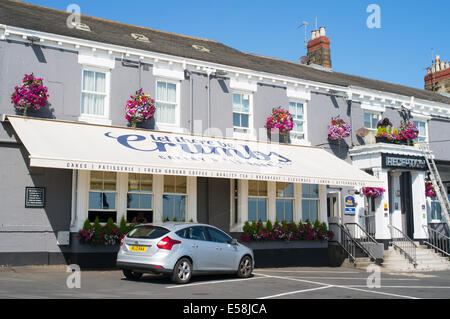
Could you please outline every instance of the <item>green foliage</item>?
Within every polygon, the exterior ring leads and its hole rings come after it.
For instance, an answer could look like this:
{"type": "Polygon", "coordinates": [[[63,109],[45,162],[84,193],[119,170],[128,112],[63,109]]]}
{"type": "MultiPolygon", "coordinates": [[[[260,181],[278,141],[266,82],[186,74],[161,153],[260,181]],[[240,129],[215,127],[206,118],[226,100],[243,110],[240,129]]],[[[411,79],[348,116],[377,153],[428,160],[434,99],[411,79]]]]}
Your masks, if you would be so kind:
{"type": "Polygon", "coordinates": [[[87,218],[85,221],[82,229],[88,231],[86,230],[90,230],[92,228],[92,224],[91,224],[89,219],[87,218]]]}
{"type": "Polygon", "coordinates": [[[246,221],[243,227],[243,229],[244,233],[248,234],[252,233],[252,228],[249,222],[247,221],[246,221]]]}
{"type": "Polygon", "coordinates": [[[176,222],[177,220],[177,218],[175,216],[173,219],[173,222],[176,222]]]}
{"type": "Polygon", "coordinates": [[[269,219],[266,224],[266,227],[267,231],[272,232],[273,230],[273,226],[271,221],[269,219]]]}

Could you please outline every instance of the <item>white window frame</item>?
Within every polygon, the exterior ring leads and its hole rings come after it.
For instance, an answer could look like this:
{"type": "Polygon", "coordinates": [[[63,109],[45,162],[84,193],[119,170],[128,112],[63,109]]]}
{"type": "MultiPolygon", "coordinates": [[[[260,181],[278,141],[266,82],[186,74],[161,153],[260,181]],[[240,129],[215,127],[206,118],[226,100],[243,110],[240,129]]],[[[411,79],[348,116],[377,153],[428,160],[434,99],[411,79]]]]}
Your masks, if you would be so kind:
{"type": "MultiPolygon", "coordinates": [[[[286,221],[289,222],[295,222],[295,209],[296,205],[295,196],[295,183],[289,183],[287,184],[292,184],[292,196],[290,197],[279,197],[276,192],[276,183],[278,182],[275,182],[275,217],[277,216],[276,205],[276,201],[279,200],[292,200],[292,221],[286,221]]],[[[278,221],[281,222],[283,221],[278,221]]]]}
{"type": "MultiPolygon", "coordinates": [[[[119,216],[119,198],[120,194],[119,189],[119,174],[116,172],[111,172],[116,174],[116,182],[115,189],[114,191],[110,190],[103,190],[105,189],[99,190],[93,190],[90,188],[91,178],[91,173],[94,171],[89,171],[88,178],[87,201],[87,219],[89,216],[89,212],[92,211],[100,211],[105,212],[116,213],[116,220],[113,222],[117,224],[120,223],[119,216]],[[115,209],[93,209],[89,208],[89,196],[91,192],[94,193],[108,193],[115,194],[114,205],[115,209]]],[[[109,173],[106,171],[97,171],[103,173],[109,173]]],[[[106,224],[106,222],[102,222],[99,224],[106,224]]],[[[103,182],[104,184],[104,180],[103,178],[103,182]]],[[[93,223],[93,221],[90,222],[93,223]]]]}
{"type": "Polygon", "coordinates": [[[418,135],[418,137],[423,137],[424,139],[423,143],[424,141],[426,144],[429,140],[428,129],[428,123],[427,119],[423,118],[414,118],[410,121],[412,122],[418,127],[416,123],[416,122],[420,122],[425,124],[425,135],[418,135]]]}
{"type": "MultiPolygon", "coordinates": [[[[310,201],[314,200],[317,201],[317,220],[321,221],[321,201],[320,184],[314,184],[302,183],[304,184],[300,184],[301,197],[299,206],[301,207],[300,216],[299,215],[300,219],[304,224],[307,220],[303,220],[303,200],[307,200],[310,201]],[[318,197],[316,198],[309,197],[305,197],[305,194],[303,192],[303,185],[318,185],[318,197]]],[[[311,223],[314,224],[315,220],[310,220],[311,223]]]]}
{"type": "MultiPolygon", "coordinates": [[[[80,101],[79,109],[80,111],[79,121],[95,124],[111,125],[112,123],[110,119],[110,93],[111,73],[110,69],[104,68],[95,67],[87,65],[83,65],[81,74],[80,101]],[[99,115],[84,113],[82,113],[82,101],[84,74],[85,70],[86,71],[96,72],[105,74],[105,98],[104,113],[103,115],[99,115]]],[[[85,93],[103,95],[99,93],[87,91],[85,93]]]]}
{"type": "Polygon", "coordinates": [[[153,221],[154,219],[154,198],[153,185],[154,175],[152,174],[139,174],[138,172],[139,177],[141,175],[151,175],[152,177],[152,190],[150,191],[140,191],[142,190],[136,191],[130,191],[129,188],[129,178],[130,174],[128,172],[127,177],[127,190],[126,197],[128,194],[149,195],[151,196],[151,207],[149,208],[130,208],[126,207],[125,215],[125,219],[127,219],[128,211],[137,212],[145,212],[152,211],[153,215],[153,221]]]}
{"type": "Polygon", "coordinates": [[[378,111],[369,110],[365,109],[363,109],[363,128],[367,129],[371,131],[377,131],[377,127],[371,128],[373,127],[366,127],[365,124],[365,118],[366,114],[374,115],[378,115],[378,119],[377,124],[382,118],[382,113],[378,111]]]}
{"type": "Polygon", "coordinates": [[[253,107],[254,99],[253,92],[240,90],[233,90],[232,93],[232,99],[231,103],[232,117],[233,136],[234,138],[245,139],[251,139],[254,134],[253,115],[253,107]],[[235,112],[233,109],[233,102],[234,94],[247,95],[249,96],[249,109],[248,113],[240,112],[235,112]],[[249,116],[248,125],[248,129],[244,132],[235,131],[235,129],[244,129],[246,128],[235,127],[234,124],[233,113],[246,114],[250,115],[249,116]]]}
{"type": "MultiPolygon", "coordinates": [[[[266,184],[267,194],[266,196],[262,196],[258,195],[259,196],[250,195],[249,193],[249,189],[247,190],[248,194],[247,199],[247,213],[248,211],[248,203],[250,198],[263,199],[267,200],[266,201],[266,204],[265,221],[261,221],[263,222],[267,222],[268,219],[269,221],[269,197],[270,199],[269,192],[269,182],[267,181],[261,181],[257,180],[256,182],[265,182],[266,184]]],[[[254,222],[259,222],[260,219],[258,219],[254,222]]],[[[249,188],[249,182],[247,185],[247,188],[249,188]]],[[[249,218],[247,216],[248,221],[250,222],[249,218]]],[[[259,194],[259,190],[258,188],[258,192],[259,194]]],[[[261,216],[257,216],[257,218],[259,217],[261,216]]],[[[250,181],[251,180],[247,181],[250,182],[250,181]]]]}
{"type": "MultiPolygon", "coordinates": [[[[190,207],[188,200],[189,200],[189,195],[188,197],[189,191],[189,180],[188,176],[168,175],[163,175],[162,182],[162,207],[161,205],[162,210],[161,213],[162,221],[164,221],[164,204],[163,197],[164,195],[171,196],[184,196],[185,198],[185,212],[184,219],[187,223],[189,221],[188,219],[189,213],[188,211],[190,207]],[[175,192],[166,192],[164,189],[165,185],[164,178],[166,176],[174,176],[175,178],[184,177],[186,178],[186,192],[184,193],[177,193],[175,188],[175,192]]],[[[176,186],[176,181],[175,184],[176,186]]],[[[180,222],[182,221],[177,221],[180,222]]]]}
{"type": "MultiPolygon", "coordinates": [[[[293,143],[298,144],[295,142],[304,142],[308,141],[307,130],[307,101],[303,100],[290,98],[288,103],[289,103],[303,104],[303,132],[294,131],[294,128],[290,133],[290,137],[293,143]],[[298,134],[303,134],[303,138],[298,138],[293,135],[298,134]]],[[[288,111],[290,106],[289,104],[288,104],[288,111]]]]}
{"type": "Polygon", "coordinates": [[[180,94],[180,81],[166,78],[158,77],[155,81],[155,104],[156,108],[155,117],[155,128],[159,130],[174,131],[180,131],[180,99],[181,101],[180,94]],[[157,121],[156,112],[158,112],[157,107],[157,103],[170,104],[174,104],[171,102],[163,101],[159,101],[157,96],[158,88],[158,82],[163,82],[177,85],[176,86],[176,93],[175,116],[175,123],[166,123],[157,121]]]}

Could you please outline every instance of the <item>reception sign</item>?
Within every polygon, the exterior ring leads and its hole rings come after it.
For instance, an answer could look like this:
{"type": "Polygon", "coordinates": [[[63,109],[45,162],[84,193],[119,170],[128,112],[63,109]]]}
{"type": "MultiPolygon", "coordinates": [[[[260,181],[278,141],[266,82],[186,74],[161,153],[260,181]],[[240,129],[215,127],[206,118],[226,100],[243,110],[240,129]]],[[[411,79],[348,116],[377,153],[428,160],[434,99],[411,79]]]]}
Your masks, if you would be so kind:
{"type": "Polygon", "coordinates": [[[365,186],[383,186],[379,180],[320,148],[240,140],[221,137],[209,137],[156,131],[51,120],[33,119],[16,116],[7,116],[9,120],[30,154],[30,166],[70,169],[108,171],[224,178],[335,185],[360,187],[365,186]]]}

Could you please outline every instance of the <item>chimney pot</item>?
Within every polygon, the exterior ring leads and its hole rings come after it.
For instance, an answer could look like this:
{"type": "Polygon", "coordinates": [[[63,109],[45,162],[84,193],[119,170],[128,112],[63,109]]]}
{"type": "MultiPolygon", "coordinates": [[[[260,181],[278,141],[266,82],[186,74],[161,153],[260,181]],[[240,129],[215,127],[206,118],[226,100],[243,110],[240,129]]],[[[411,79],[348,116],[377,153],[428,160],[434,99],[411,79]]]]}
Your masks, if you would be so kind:
{"type": "Polygon", "coordinates": [[[321,26],[323,27],[320,27],[319,33],[320,31],[320,36],[326,36],[326,34],[325,27],[321,26]]]}

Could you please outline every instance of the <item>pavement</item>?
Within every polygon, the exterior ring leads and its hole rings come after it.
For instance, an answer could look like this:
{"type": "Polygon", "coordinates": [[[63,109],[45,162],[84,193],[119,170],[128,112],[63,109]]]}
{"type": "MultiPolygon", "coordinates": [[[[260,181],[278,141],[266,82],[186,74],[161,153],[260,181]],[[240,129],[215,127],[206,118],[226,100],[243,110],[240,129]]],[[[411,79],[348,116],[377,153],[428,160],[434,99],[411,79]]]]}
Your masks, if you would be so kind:
{"type": "Polygon", "coordinates": [[[342,268],[312,268],[304,267],[282,268],[265,268],[255,269],[252,278],[242,279],[228,275],[219,275],[193,277],[190,283],[183,285],[173,284],[167,276],[146,274],[138,281],[127,281],[120,270],[82,270],[78,273],[67,272],[67,266],[27,266],[25,267],[0,267],[0,299],[25,299],[38,298],[61,299],[148,299],[250,299],[272,300],[281,299],[421,299],[450,299],[450,272],[401,273],[369,272],[363,270],[342,268]]]}

